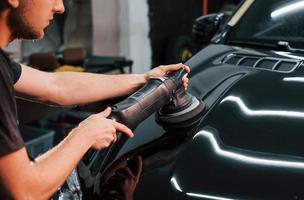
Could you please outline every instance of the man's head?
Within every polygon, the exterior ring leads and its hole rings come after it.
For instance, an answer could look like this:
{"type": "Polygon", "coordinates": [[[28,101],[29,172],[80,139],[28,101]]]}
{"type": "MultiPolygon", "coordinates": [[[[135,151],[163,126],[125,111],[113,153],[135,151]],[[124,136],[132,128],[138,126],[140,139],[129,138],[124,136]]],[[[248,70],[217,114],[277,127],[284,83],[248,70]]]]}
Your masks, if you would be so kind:
{"type": "Polygon", "coordinates": [[[17,39],[15,38],[24,39],[41,39],[44,35],[44,30],[49,24],[53,17],[55,13],[63,13],[64,9],[63,0],[5,0],[2,6],[8,9],[7,21],[7,25],[9,28],[11,35],[11,39],[17,39]]]}

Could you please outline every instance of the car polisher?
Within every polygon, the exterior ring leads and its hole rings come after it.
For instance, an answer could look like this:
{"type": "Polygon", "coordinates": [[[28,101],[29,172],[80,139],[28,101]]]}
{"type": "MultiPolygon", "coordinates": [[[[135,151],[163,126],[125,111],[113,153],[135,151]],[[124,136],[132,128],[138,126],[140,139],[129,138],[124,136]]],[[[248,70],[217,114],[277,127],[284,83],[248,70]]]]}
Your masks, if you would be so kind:
{"type": "Polygon", "coordinates": [[[155,118],[157,123],[163,127],[163,128],[167,129],[186,128],[191,126],[199,121],[205,108],[205,104],[200,100],[193,96],[187,92],[182,88],[174,94],[170,103],[162,107],[156,114],[155,118]]]}
{"type": "MultiPolygon", "coordinates": [[[[110,118],[127,126],[131,129],[135,129],[139,124],[153,113],[158,111],[156,118],[157,122],[165,128],[180,127],[187,127],[198,121],[203,111],[204,107],[204,103],[185,91],[182,85],[182,78],[186,75],[186,71],[183,68],[177,71],[170,72],[167,77],[157,78],[150,79],[148,83],[142,88],[123,101],[113,106],[110,118]]],[[[94,177],[112,162],[119,150],[126,141],[129,138],[121,133],[117,133],[117,141],[108,147],[103,154],[92,156],[91,155],[87,166],[90,168],[91,173],[91,177],[94,177]]]]}

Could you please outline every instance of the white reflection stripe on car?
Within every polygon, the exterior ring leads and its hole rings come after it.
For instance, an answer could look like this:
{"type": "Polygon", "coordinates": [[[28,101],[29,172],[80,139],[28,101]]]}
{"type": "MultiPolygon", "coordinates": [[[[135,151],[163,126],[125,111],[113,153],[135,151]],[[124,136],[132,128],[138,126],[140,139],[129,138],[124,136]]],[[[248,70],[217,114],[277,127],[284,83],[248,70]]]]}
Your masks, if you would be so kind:
{"type": "Polygon", "coordinates": [[[282,81],[291,82],[304,82],[304,77],[286,77],[282,79],[284,80],[282,81]]]}
{"type": "Polygon", "coordinates": [[[297,2],[292,4],[288,4],[288,5],[277,9],[272,12],[271,15],[272,18],[277,18],[283,16],[287,14],[293,14],[294,16],[294,12],[300,10],[304,8],[304,1],[299,1],[301,2],[297,2]]]}
{"type": "Polygon", "coordinates": [[[247,155],[230,151],[225,150],[220,147],[217,141],[212,133],[208,131],[204,130],[202,130],[196,134],[194,138],[199,137],[203,137],[207,138],[210,142],[213,148],[215,153],[219,156],[226,158],[227,158],[241,162],[249,163],[252,164],[265,166],[280,167],[292,168],[304,170],[304,162],[289,161],[279,160],[268,158],[261,158],[247,155]]]}
{"type": "Polygon", "coordinates": [[[234,199],[227,198],[215,196],[202,194],[190,193],[185,193],[189,196],[190,196],[202,198],[206,198],[216,200],[236,200],[234,199]]]}
{"type": "Polygon", "coordinates": [[[221,103],[227,102],[228,101],[236,103],[241,110],[245,115],[252,116],[257,116],[282,117],[302,118],[304,118],[304,112],[291,111],[285,110],[253,110],[247,107],[245,103],[238,97],[234,96],[228,96],[221,101],[221,103]]]}
{"type": "MultiPolygon", "coordinates": [[[[225,198],[217,196],[204,194],[190,193],[186,193],[186,195],[196,197],[203,198],[207,198],[217,200],[234,200],[236,199],[225,198]]],[[[173,185],[175,189],[181,192],[183,192],[177,181],[175,177],[172,177],[170,181],[172,185],[173,185]]]]}
{"type": "Polygon", "coordinates": [[[175,177],[172,177],[170,181],[171,183],[178,191],[183,192],[177,181],[175,177]]]}

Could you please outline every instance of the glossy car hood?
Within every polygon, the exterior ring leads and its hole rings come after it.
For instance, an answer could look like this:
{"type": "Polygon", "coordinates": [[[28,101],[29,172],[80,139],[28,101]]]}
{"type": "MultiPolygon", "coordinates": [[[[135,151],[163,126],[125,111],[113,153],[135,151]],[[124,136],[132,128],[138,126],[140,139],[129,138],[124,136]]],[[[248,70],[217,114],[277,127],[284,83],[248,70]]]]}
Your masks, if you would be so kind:
{"type": "Polygon", "coordinates": [[[219,99],[202,121],[200,130],[196,133],[191,142],[175,164],[171,179],[171,185],[184,198],[201,198],[252,199],[291,199],[304,197],[302,186],[304,179],[304,151],[303,144],[304,136],[303,132],[304,128],[304,75],[301,69],[289,74],[271,72],[262,70],[242,77],[219,99]]]}
{"type": "Polygon", "coordinates": [[[304,149],[302,144],[304,123],[304,75],[301,71],[288,74],[265,71],[261,70],[251,74],[246,74],[239,80],[218,99],[216,104],[205,118],[203,122],[203,126],[208,126],[217,130],[219,136],[225,144],[241,148],[252,150],[299,156],[304,156],[304,149]]]}
{"type": "MultiPolygon", "coordinates": [[[[136,164],[127,165],[130,169],[135,168],[142,170],[133,183],[124,193],[131,194],[136,199],[299,199],[304,198],[303,184],[304,180],[304,149],[303,145],[304,137],[304,71],[300,64],[294,71],[286,73],[250,67],[233,65],[219,62],[227,54],[238,52],[248,55],[283,58],[275,55],[271,52],[253,51],[249,55],[248,50],[221,45],[211,45],[207,51],[203,50],[187,63],[192,69],[191,84],[188,91],[202,100],[206,103],[206,110],[199,125],[185,130],[168,130],[159,138],[128,152],[116,161],[119,163],[125,163],[139,156],[141,161],[136,164]]],[[[113,164],[108,171],[114,171],[120,164],[113,164]]],[[[146,122],[150,125],[154,123],[152,117],[146,122]]]]}
{"type": "Polygon", "coordinates": [[[262,58],[274,57],[280,59],[286,59],[281,56],[275,57],[275,52],[271,51],[244,50],[240,48],[230,47],[223,45],[216,45],[208,47],[215,49],[207,52],[215,52],[216,56],[207,55],[213,59],[199,63],[194,60],[204,60],[204,49],[198,57],[187,63],[195,69],[200,65],[200,71],[196,70],[196,74],[192,77],[191,81],[190,92],[207,103],[208,112],[204,117],[201,127],[208,126],[214,129],[218,132],[221,139],[225,144],[250,150],[292,155],[297,156],[304,156],[304,149],[301,144],[303,137],[302,131],[304,127],[304,71],[302,65],[302,60],[296,60],[300,63],[292,72],[283,72],[247,66],[238,66],[218,63],[218,61],[228,54],[235,53],[252,56],[258,55],[262,58]]]}
{"type": "Polygon", "coordinates": [[[190,76],[194,76],[199,73],[213,66],[218,66],[223,64],[222,62],[225,57],[234,54],[250,56],[258,57],[263,58],[271,58],[286,59],[303,62],[304,58],[303,54],[284,51],[274,50],[268,50],[264,48],[251,48],[247,47],[235,46],[220,44],[213,44],[208,46],[204,49],[199,52],[186,63],[191,68],[191,72],[190,76]]]}

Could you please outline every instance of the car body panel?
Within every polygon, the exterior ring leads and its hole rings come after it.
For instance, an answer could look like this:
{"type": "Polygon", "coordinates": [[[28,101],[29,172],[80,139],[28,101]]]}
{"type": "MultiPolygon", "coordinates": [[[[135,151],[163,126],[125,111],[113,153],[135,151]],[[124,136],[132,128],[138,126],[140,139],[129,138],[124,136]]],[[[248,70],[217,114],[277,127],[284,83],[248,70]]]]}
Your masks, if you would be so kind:
{"type": "MultiPolygon", "coordinates": [[[[196,74],[192,79],[206,80],[212,73],[221,74],[216,76],[218,80],[212,75],[213,83],[208,83],[197,95],[205,101],[211,98],[199,126],[193,127],[183,131],[169,130],[148,144],[142,145],[125,154],[120,160],[140,156],[143,160],[143,172],[134,192],[134,199],[195,199],[199,198],[214,199],[218,198],[229,199],[272,199],[279,196],[285,199],[291,199],[304,198],[302,187],[304,168],[304,149],[302,143],[304,136],[302,132],[304,125],[304,81],[304,74],[300,66],[292,73],[280,73],[273,71],[248,67],[223,64],[216,64],[196,74]],[[220,92],[216,92],[220,88],[220,92]]],[[[150,123],[155,123],[151,117],[150,123]]],[[[203,86],[204,81],[200,81],[203,86]]]]}
{"type": "Polygon", "coordinates": [[[115,159],[100,175],[98,185],[101,196],[106,199],[114,196],[119,199],[214,199],[218,200],[239,199],[304,199],[304,191],[302,186],[304,181],[304,150],[303,146],[304,136],[304,74],[303,65],[304,57],[300,50],[294,51],[279,48],[279,46],[260,43],[229,43],[227,39],[232,29],[238,29],[238,24],[232,27],[226,24],[215,37],[212,41],[218,44],[211,44],[199,52],[186,63],[191,68],[190,81],[188,92],[204,102],[205,109],[198,123],[185,128],[161,127],[157,125],[153,115],[145,120],[135,131],[136,135],[134,141],[128,140],[115,159]],[[123,177],[118,178],[121,170],[128,171],[123,177]]]}

